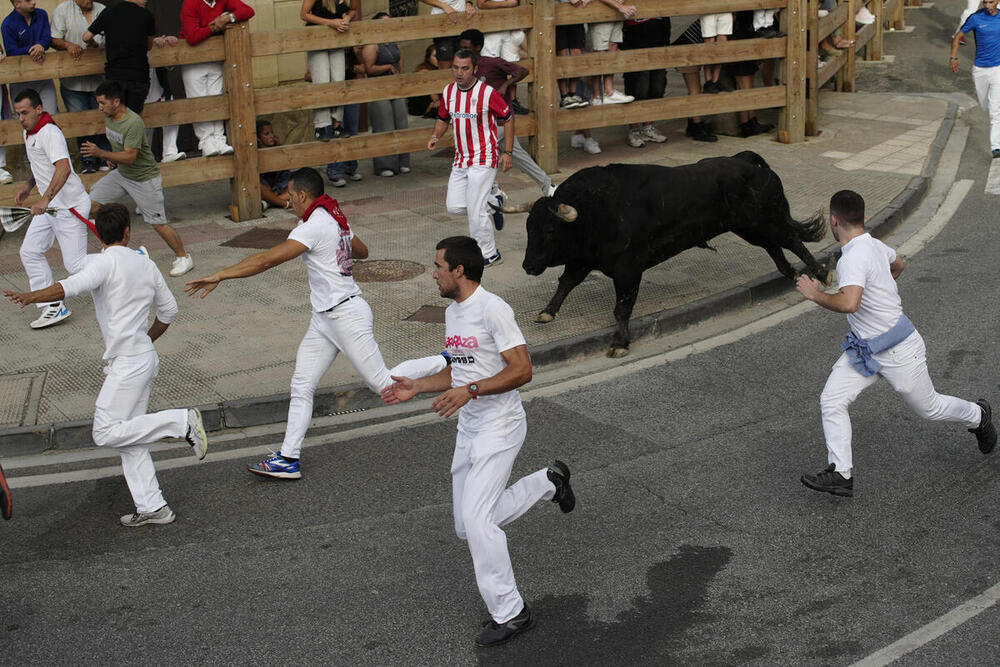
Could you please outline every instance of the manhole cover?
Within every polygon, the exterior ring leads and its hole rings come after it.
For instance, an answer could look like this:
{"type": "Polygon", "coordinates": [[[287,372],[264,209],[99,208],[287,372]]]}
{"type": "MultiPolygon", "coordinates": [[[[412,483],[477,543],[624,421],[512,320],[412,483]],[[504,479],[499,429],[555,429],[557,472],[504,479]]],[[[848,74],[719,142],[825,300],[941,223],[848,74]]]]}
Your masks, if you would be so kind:
{"type": "Polygon", "coordinates": [[[425,268],[422,264],[404,260],[370,260],[354,262],[353,270],[353,276],[357,282],[393,282],[407,280],[425,272],[425,268]]]}
{"type": "Polygon", "coordinates": [[[238,235],[220,245],[224,246],[240,248],[265,249],[269,249],[278,245],[287,239],[289,233],[289,229],[280,229],[257,227],[238,235]]]}

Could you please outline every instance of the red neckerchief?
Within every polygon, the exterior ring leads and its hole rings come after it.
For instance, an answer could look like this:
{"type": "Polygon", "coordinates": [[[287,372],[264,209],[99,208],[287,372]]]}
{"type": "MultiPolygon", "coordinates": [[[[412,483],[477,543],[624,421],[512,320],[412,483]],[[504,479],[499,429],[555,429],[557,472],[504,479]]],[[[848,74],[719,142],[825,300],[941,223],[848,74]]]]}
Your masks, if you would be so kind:
{"type": "Polygon", "coordinates": [[[54,120],[48,112],[43,112],[32,129],[26,132],[26,136],[30,136],[38,132],[47,124],[55,124],[54,120]]]}
{"type": "Polygon", "coordinates": [[[330,213],[338,223],[341,228],[346,231],[350,229],[345,215],[340,208],[337,200],[333,199],[329,195],[323,194],[314,201],[305,211],[302,220],[306,221],[310,218],[312,213],[318,208],[321,207],[330,213]]]}

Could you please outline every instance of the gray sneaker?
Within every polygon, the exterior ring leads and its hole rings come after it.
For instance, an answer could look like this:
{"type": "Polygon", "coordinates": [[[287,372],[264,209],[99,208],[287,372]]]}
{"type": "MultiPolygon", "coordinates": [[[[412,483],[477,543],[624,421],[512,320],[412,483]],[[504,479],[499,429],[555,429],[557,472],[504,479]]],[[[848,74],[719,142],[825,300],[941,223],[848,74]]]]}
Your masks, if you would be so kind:
{"type": "Polygon", "coordinates": [[[200,411],[195,408],[188,409],[188,430],[185,436],[186,441],[191,445],[193,453],[199,460],[203,460],[207,454],[208,441],[200,411]]]}
{"type": "Polygon", "coordinates": [[[165,505],[154,512],[142,513],[137,512],[130,515],[125,515],[120,518],[121,525],[128,527],[136,527],[148,524],[168,524],[173,522],[177,517],[168,505],[165,505]]]}

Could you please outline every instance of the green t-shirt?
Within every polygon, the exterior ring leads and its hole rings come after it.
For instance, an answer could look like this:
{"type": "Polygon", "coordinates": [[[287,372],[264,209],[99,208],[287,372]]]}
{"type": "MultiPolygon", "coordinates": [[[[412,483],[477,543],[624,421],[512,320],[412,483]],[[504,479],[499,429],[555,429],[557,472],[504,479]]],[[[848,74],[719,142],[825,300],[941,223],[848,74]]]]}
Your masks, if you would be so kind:
{"type": "Polygon", "coordinates": [[[145,127],[140,116],[130,109],[126,109],[125,115],[119,122],[109,117],[105,116],[106,134],[114,152],[119,152],[127,148],[139,149],[136,161],[130,165],[119,163],[118,168],[121,175],[130,180],[140,182],[145,182],[159,175],[159,169],[154,156],[146,140],[145,127]]]}

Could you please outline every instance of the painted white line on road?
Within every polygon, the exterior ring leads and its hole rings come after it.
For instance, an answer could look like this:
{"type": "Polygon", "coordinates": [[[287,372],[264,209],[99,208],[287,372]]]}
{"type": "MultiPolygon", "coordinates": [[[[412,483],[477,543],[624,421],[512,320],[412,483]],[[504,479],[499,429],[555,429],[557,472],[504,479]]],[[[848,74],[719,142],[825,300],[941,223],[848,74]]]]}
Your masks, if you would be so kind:
{"type": "Polygon", "coordinates": [[[992,161],[988,174],[986,185],[984,190],[985,194],[1000,194],[1000,161],[992,161]]]}
{"type": "Polygon", "coordinates": [[[971,189],[975,181],[966,179],[954,183],[940,206],[930,221],[897,248],[897,254],[908,256],[916,255],[926,246],[929,241],[936,237],[951,219],[971,189]]]}
{"type": "Polygon", "coordinates": [[[979,614],[994,606],[1000,599],[1000,583],[979,595],[958,606],[944,615],[925,625],[892,644],[855,663],[850,667],[882,667],[923,646],[970,620],[979,614]]]}

